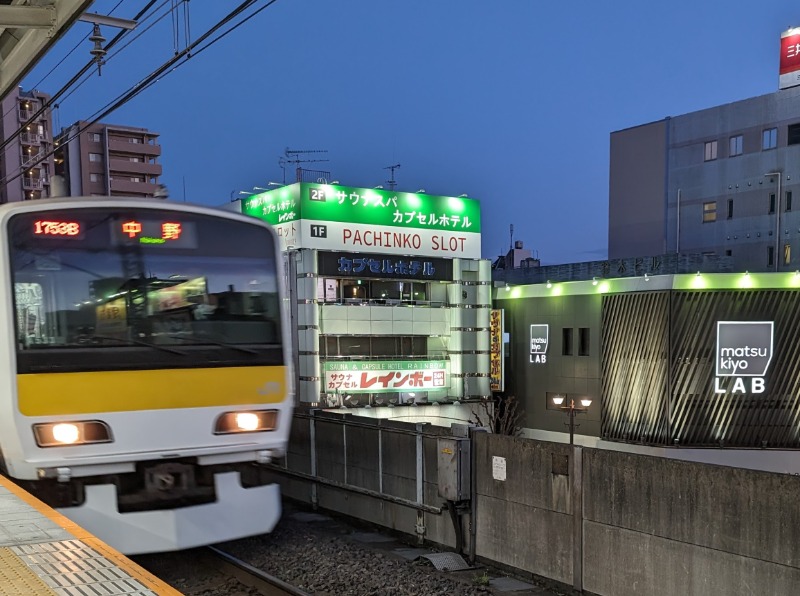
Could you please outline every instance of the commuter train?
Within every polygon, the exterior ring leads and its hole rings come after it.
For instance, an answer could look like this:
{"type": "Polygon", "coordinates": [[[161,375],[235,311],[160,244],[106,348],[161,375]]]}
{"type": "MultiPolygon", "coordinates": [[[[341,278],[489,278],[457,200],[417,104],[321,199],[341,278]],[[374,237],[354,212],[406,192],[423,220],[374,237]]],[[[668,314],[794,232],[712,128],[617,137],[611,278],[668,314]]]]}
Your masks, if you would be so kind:
{"type": "Polygon", "coordinates": [[[271,531],[281,515],[279,486],[269,481],[262,465],[285,453],[294,398],[288,328],[285,316],[283,266],[275,232],[261,221],[231,212],[152,199],[89,197],[30,201],[0,206],[0,261],[5,281],[1,283],[0,346],[0,463],[3,473],[51,506],[123,553],[134,554],[182,549],[271,531]]]}

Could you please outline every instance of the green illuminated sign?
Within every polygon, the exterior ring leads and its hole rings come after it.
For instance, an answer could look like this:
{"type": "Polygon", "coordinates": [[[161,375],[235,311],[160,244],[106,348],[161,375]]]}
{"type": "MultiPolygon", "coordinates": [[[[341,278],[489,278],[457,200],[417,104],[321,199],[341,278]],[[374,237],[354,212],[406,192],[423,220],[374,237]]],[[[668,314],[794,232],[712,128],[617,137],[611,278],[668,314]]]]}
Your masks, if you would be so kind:
{"type": "Polygon", "coordinates": [[[247,215],[253,216],[275,225],[300,219],[299,193],[301,185],[293,185],[266,192],[249,196],[242,201],[242,212],[247,215]]]}
{"type": "Polygon", "coordinates": [[[313,183],[299,183],[247,197],[242,203],[242,213],[259,218],[276,227],[284,248],[311,248],[357,252],[374,252],[396,254],[412,254],[450,258],[480,258],[480,205],[477,200],[464,197],[450,197],[313,183]]]}
{"type": "Polygon", "coordinates": [[[247,197],[243,202],[243,213],[260,218],[273,225],[301,219],[349,223],[362,223],[389,226],[480,233],[480,206],[477,200],[461,197],[449,197],[321,184],[301,183],[247,197]]]}

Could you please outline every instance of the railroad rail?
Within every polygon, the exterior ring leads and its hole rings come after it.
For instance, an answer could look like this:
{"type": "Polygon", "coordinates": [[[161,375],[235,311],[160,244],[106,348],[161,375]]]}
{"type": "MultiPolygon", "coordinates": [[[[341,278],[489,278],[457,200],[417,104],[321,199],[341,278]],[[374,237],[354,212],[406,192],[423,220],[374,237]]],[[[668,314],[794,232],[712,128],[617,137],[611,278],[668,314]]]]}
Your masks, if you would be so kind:
{"type": "Polygon", "coordinates": [[[204,550],[208,553],[209,564],[214,565],[221,573],[233,577],[246,586],[257,589],[266,596],[311,596],[310,594],[283,581],[278,578],[243,561],[215,547],[208,547],[204,550]]]}

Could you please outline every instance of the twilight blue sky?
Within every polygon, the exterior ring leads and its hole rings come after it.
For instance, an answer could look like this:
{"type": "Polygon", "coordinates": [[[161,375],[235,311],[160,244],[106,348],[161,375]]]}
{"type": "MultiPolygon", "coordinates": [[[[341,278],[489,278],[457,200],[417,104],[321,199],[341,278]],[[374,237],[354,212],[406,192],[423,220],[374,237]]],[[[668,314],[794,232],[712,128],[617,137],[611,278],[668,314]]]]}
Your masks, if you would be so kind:
{"type": "MultiPolygon", "coordinates": [[[[278,161],[286,148],[327,150],[328,163],[314,164],[345,185],[371,187],[389,180],[388,165],[401,163],[396,175],[399,190],[456,196],[465,193],[482,201],[483,257],[492,258],[509,248],[509,225],[514,224],[514,238],[537,252],[544,265],[606,258],[609,134],[616,130],[777,90],[780,32],[800,24],[800,6],[787,0],[759,4],[740,0],[645,2],[638,0],[544,2],[540,0],[278,0],[224,39],[208,48],[103,121],[148,128],[161,134],[163,178],[173,198],[192,202],[220,206],[240,191],[283,179],[278,161]]],[[[173,24],[168,16],[107,61],[102,73],[59,102],[55,127],[85,119],[174,55],[173,24]]],[[[88,60],[89,41],[85,41],[48,76],[41,80],[91,29],[79,22],[21,84],[54,93],[88,60]]],[[[193,40],[240,3],[232,1],[196,0],[190,2],[190,29],[193,40]]],[[[97,0],[89,11],[106,13],[129,19],[145,5],[145,0],[97,0]]],[[[108,40],[116,32],[104,28],[108,40]]]]}

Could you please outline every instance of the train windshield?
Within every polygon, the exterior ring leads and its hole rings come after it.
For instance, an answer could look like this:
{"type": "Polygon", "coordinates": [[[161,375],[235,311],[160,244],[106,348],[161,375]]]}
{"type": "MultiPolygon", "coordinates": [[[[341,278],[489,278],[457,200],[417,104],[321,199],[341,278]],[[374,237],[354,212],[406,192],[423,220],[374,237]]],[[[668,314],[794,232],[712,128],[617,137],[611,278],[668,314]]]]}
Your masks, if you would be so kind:
{"type": "Polygon", "coordinates": [[[16,215],[9,220],[9,233],[19,372],[24,372],[277,364],[282,363],[280,303],[274,243],[269,231],[260,226],[221,217],[172,210],[83,208],[16,215]]]}

